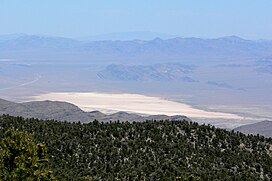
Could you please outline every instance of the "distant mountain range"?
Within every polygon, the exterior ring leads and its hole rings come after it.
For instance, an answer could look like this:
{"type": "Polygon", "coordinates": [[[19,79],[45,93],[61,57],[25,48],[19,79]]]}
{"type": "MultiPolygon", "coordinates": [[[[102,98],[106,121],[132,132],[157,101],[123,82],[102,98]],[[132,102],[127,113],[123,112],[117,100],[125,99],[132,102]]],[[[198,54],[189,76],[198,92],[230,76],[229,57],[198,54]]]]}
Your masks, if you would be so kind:
{"type": "Polygon", "coordinates": [[[81,40],[96,41],[112,40],[114,41],[118,40],[125,41],[138,39],[139,40],[151,40],[157,37],[164,39],[174,38],[178,36],[161,33],[146,31],[137,31],[135,32],[118,32],[103,34],[91,36],[83,37],[78,38],[81,40]]]}
{"type": "MultiPolygon", "coordinates": [[[[49,90],[70,90],[83,91],[96,89],[96,91],[109,91],[116,90],[126,92],[154,93],[172,96],[177,95],[177,100],[182,95],[189,95],[190,101],[195,105],[200,105],[204,107],[208,104],[236,104],[261,105],[266,104],[270,106],[271,102],[269,95],[271,91],[272,59],[272,41],[266,40],[246,40],[236,36],[231,36],[212,39],[169,37],[171,39],[157,38],[149,40],[111,40],[99,41],[79,40],[61,37],[14,34],[12,35],[0,36],[0,84],[1,93],[11,96],[14,89],[19,88],[26,92],[49,90]],[[41,75],[41,79],[35,83],[37,75],[41,75]],[[120,80],[125,82],[117,82],[112,80],[120,80]],[[140,81],[150,81],[146,84],[140,81]],[[156,82],[150,85],[151,80],[156,82]],[[29,85],[33,80],[34,84],[29,85]]],[[[95,118],[99,115],[93,116],[72,105],[60,104],[51,110],[51,102],[42,103],[41,109],[46,105],[50,106],[45,113],[41,111],[33,111],[31,106],[26,104],[16,104],[16,109],[1,109],[2,113],[16,114],[29,117],[33,116],[44,119],[54,119],[74,121],[79,119],[85,121],[95,118]],[[68,112],[62,111],[68,108],[68,112]],[[58,110],[62,113],[53,112],[58,110]]],[[[104,119],[106,115],[96,112],[104,119]]],[[[269,119],[271,110],[268,114],[264,119],[269,119]]],[[[36,102],[34,108],[39,107],[39,102],[36,102]]]]}
{"type": "Polygon", "coordinates": [[[104,114],[98,111],[89,112],[85,112],[76,106],[72,104],[66,102],[52,101],[37,101],[21,103],[16,103],[0,99],[0,115],[4,114],[8,114],[14,116],[21,116],[27,118],[32,118],[32,117],[40,119],[49,120],[53,119],[56,120],[74,122],[90,122],[96,119],[97,120],[106,122],[113,121],[134,121],[157,120],[185,120],[190,121],[190,119],[184,116],[179,115],[175,116],[157,115],[146,116],[142,116],[137,114],[132,114],[124,112],[119,112],[112,114],[104,114]]]}
{"type": "Polygon", "coordinates": [[[132,60],[137,60],[138,63],[171,62],[177,62],[182,61],[191,63],[195,61],[201,62],[225,60],[271,57],[272,55],[272,41],[259,40],[257,41],[243,39],[235,36],[225,37],[214,39],[188,38],[180,38],[178,37],[164,40],[160,38],[156,38],[151,40],[145,40],[113,41],[109,40],[105,41],[83,41],[60,37],[41,36],[29,35],[19,35],[0,36],[0,58],[6,58],[35,60],[58,61],[65,60],[66,62],[69,60],[77,61],[116,62],[124,62],[128,63],[132,60]]]}
{"type": "Polygon", "coordinates": [[[188,76],[188,73],[192,72],[194,67],[180,64],[167,63],[169,64],[161,64],[149,65],[145,66],[143,65],[114,65],[114,64],[107,66],[105,70],[100,71],[98,74],[99,77],[103,79],[115,80],[128,81],[148,81],[152,80],[157,81],[168,81],[179,80],[189,82],[198,82],[192,78],[188,76]]]}

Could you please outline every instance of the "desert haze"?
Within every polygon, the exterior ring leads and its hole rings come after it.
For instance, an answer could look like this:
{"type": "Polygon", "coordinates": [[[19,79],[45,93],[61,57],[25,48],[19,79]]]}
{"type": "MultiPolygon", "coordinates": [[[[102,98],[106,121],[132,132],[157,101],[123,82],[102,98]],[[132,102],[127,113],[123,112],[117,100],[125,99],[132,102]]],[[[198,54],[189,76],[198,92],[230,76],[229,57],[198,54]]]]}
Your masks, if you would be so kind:
{"type": "Polygon", "coordinates": [[[218,1],[214,0],[202,1],[177,1],[152,0],[124,1],[120,0],[96,1],[83,0],[79,1],[51,0],[41,1],[27,0],[0,1],[0,180],[72,180],[182,180],[186,181],[227,180],[254,180],[263,181],[272,180],[272,22],[272,1],[250,1],[242,0],[218,1]]]}

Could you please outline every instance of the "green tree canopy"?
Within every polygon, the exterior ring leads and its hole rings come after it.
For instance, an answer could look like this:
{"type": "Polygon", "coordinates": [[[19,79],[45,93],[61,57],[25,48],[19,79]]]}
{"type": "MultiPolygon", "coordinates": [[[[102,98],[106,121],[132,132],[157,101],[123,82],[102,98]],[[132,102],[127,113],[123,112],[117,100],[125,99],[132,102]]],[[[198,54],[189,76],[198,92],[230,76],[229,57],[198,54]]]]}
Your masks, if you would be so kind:
{"type": "Polygon", "coordinates": [[[46,169],[45,166],[46,162],[48,161],[46,157],[46,149],[45,145],[41,144],[36,144],[33,139],[31,135],[25,132],[18,132],[10,129],[4,133],[4,137],[0,142],[0,180],[50,180],[54,179],[52,172],[46,169]]]}

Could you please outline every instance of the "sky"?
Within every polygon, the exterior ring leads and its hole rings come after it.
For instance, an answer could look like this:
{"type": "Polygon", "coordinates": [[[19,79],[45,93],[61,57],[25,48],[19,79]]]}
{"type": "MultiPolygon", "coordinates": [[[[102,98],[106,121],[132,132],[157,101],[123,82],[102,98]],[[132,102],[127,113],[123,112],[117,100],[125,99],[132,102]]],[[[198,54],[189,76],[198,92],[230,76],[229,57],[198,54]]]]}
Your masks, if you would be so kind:
{"type": "Polygon", "coordinates": [[[234,35],[249,39],[272,39],[272,0],[129,0],[31,0],[0,0],[0,35],[19,33],[50,35],[68,37],[83,37],[103,34],[117,32],[127,32],[148,31],[180,36],[181,37],[189,37],[212,38],[234,35]]]}

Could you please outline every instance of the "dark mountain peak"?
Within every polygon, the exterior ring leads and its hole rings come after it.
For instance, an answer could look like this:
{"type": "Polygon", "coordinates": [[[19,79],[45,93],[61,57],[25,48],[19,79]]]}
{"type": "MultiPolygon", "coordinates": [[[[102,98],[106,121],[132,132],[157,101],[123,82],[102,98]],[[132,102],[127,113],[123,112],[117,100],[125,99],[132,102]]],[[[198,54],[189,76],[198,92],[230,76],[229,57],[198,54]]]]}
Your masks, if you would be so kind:
{"type": "Polygon", "coordinates": [[[151,42],[160,43],[164,41],[164,40],[158,37],[156,37],[156,38],[150,41],[151,42]]]}
{"type": "Polygon", "coordinates": [[[233,35],[231,36],[227,36],[219,38],[217,39],[220,40],[225,40],[235,42],[240,42],[249,41],[247,40],[246,40],[238,36],[233,35]]]}
{"type": "Polygon", "coordinates": [[[0,98],[0,104],[5,103],[13,103],[13,102],[5,100],[0,98]]]}
{"type": "Polygon", "coordinates": [[[265,120],[259,123],[266,124],[267,123],[272,125],[272,121],[268,120],[265,120]]]}

